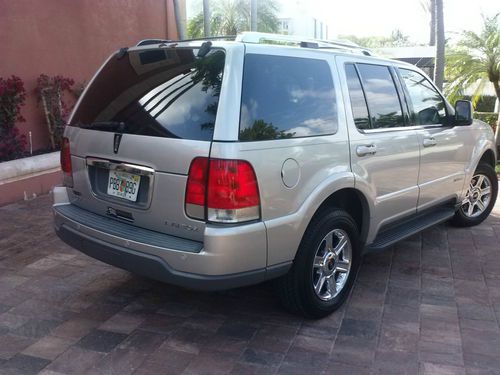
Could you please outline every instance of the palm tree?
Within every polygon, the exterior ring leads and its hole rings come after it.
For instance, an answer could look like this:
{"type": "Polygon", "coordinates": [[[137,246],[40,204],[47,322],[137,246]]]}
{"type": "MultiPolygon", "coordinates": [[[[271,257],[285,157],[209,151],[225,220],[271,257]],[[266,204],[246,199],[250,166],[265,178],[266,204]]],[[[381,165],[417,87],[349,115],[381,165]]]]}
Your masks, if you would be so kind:
{"type": "Polygon", "coordinates": [[[429,15],[430,16],[429,25],[430,38],[429,39],[429,46],[435,46],[436,42],[436,15],[435,8],[436,10],[435,0],[421,0],[421,5],[425,13],[429,15]]]}
{"type": "Polygon", "coordinates": [[[203,0],[203,20],[204,36],[209,38],[210,34],[210,15],[209,0],[203,0]]]}
{"type": "Polygon", "coordinates": [[[435,62],[434,81],[437,87],[441,90],[443,89],[444,74],[445,54],[445,40],[444,25],[443,4],[443,0],[435,0],[435,11],[436,33],[436,55],[435,62]]]}
{"type": "MultiPolygon", "coordinates": [[[[242,31],[246,31],[250,30],[251,22],[251,0],[213,0],[211,4],[210,23],[211,35],[217,36],[224,35],[235,35],[242,31]]],[[[276,0],[257,1],[257,30],[263,32],[278,32],[278,23],[277,14],[278,8],[276,0]]],[[[189,38],[197,38],[203,36],[203,11],[188,22],[187,33],[189,38]]]]}
{"type": "MultiPolygon", "coordinates": [[[[453,101],[462,96],[463,90],[472,85],[477,84],[472,99],[474,105],[476,104],[485,86],[489,82],[493,83],[497,100],[500,102],[500,13],[490,18],[484,18],[482,30],[479,34],[471,31],[464,31],[461,36],[456,48],[447,56],[446,73],[449,83],[446,90],[449,99],[453,101]]],[[[496,138],[498,146],[500,140],[499,138],[500,118],[497,124],[496,138]]]]}
{"type": "Polygon", "coordinates": [[[181,40],[185,39],[184,26],[182,20],[181,11],[181,7],[179,1],[180,0],[173,0],[174,14],[176,25],[177,32],[178,36],[178,39],[181,40]]]}
{"type": "Polygon", "coordinates": [[[430,34],[429,45],[431,46],[435,46],[436,42],[436,11],[435,13],[436,5],[436,0],[430,0],[429,2],[430,22],[430,34]]]}
{"type": "Polygon", "coordinates": [[[251,0],[251,9],[250,13],[251,19],[251,25],[250,30],[253,31],[257,31],[257,0],[251,0]]]}

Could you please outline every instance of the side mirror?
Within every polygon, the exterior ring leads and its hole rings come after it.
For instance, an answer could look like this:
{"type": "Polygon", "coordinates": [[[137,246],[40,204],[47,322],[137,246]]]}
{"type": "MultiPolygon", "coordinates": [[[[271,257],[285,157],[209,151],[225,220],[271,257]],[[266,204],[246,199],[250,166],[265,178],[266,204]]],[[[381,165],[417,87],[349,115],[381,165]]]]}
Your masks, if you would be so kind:
{"type": "Polygon", "coordinates": [[[457,100],[455,103],[455,125],[471,125],[473,120],[472,117],[473,109],[471,101],[465,100],[457,100]]]}

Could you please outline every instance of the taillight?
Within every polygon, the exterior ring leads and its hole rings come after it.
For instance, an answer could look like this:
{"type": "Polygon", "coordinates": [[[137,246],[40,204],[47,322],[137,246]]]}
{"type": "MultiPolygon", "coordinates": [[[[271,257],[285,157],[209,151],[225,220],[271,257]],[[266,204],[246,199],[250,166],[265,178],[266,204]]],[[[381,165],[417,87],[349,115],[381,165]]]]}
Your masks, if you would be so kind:
{"type": "Polygon", "coordinates": [[[72,187],[73,185],[72,169],[71,158],[70,147],[70,143],[68,138],[64,137],[62,141],[60,156],[60,161],[63,174],[63,183],[65,186],[72,187]]]}
{"type": "Polygon", "coordinates": [[[260,218],[260,201],[257,180],[252,166],[246,161],[238,160],[195,158],[190,167],[186,191],[186,211],[189,216],[200,219],[205,218],[205,206],[208,221],[216,222],[235,223],[253,220],[260,218]]]}
{"type": "Polygon", "coordinates": [[[185,204],[187,216],[199,219],[204,219],[205,213],[206,190],[208,166],[208,158],[198,157],[192,161],[190,166],[186,188],[185,204]]]}

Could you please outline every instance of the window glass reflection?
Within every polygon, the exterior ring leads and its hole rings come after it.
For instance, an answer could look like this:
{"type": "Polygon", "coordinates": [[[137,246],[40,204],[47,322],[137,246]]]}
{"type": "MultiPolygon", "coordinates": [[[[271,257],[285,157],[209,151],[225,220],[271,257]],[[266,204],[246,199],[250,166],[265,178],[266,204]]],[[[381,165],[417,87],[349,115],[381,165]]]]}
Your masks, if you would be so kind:
{"type": "Polygon", "coordinates": [[[408,90],[413,108],[412,118],[414,123],[418,125],[441,124],[446,116],[445,104],[442,98],[438,92],[424,76],[419,73],[405,69],[398,69],[408,90]]]}
{"type": "Polygon", "coordinates": [[[372,128],[387,128],[404,126],[402,111],[398,95],[390,72],[387,66],[364,64],[357,64],[370,111],[372,128]]]}
{"type": "Polygon", "coordinates": [[[89,91],[75,113],[72,125],[105,131],[115,131],[113,124],[123,124],[123,133],[132,134],[196,140],[212,140],[222,80],[225,57],[224,51],[214,49],[201,59],[196,57],[197,50],[187,49],[132,51],[124,58],[110,60],[89,88],[89,91]]]}
{"type": "Polygon", "coordinates": [[[354,65],[352,64],[346,64],[345,68],[350,100],[355,124],[358,129],[368,129],[371,127],[370,124],[368,111],[365,98],[359,78],[354,65]]]}
{"type": "Polygon", "coordinates": [[[240,140],[245,141],[303,137],[335,133],[337,129],[337,117],[335,93],[329,65],[326,61],[288,57],[251,54],[247,54],[245,58],[240,123],[240,140]]]}

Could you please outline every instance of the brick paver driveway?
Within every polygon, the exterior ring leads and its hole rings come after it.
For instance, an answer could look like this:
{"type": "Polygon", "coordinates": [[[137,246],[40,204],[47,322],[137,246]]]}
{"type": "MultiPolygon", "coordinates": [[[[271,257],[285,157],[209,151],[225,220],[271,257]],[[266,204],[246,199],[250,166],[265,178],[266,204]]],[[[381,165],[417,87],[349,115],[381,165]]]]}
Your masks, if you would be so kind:
{"type": "Polygon", "coordinates": [[[144,279],[106,265],[85,256],[62,244],[53,233],[49,196],[0,208],[0,373],[29,374],[40,372],[46,374],[159,374],[182,373],[286,374],[441,373],[500,373],[500,208],[499,203],[488,221],[473,229],[457,229],[443,225],[399,244],[391,250],[365,258],[352,294],[345,308],[326,319],[315,321],[304,320],[284,312],[275,299],[268,284],[219,293],[198,293],[144,279]]]}

